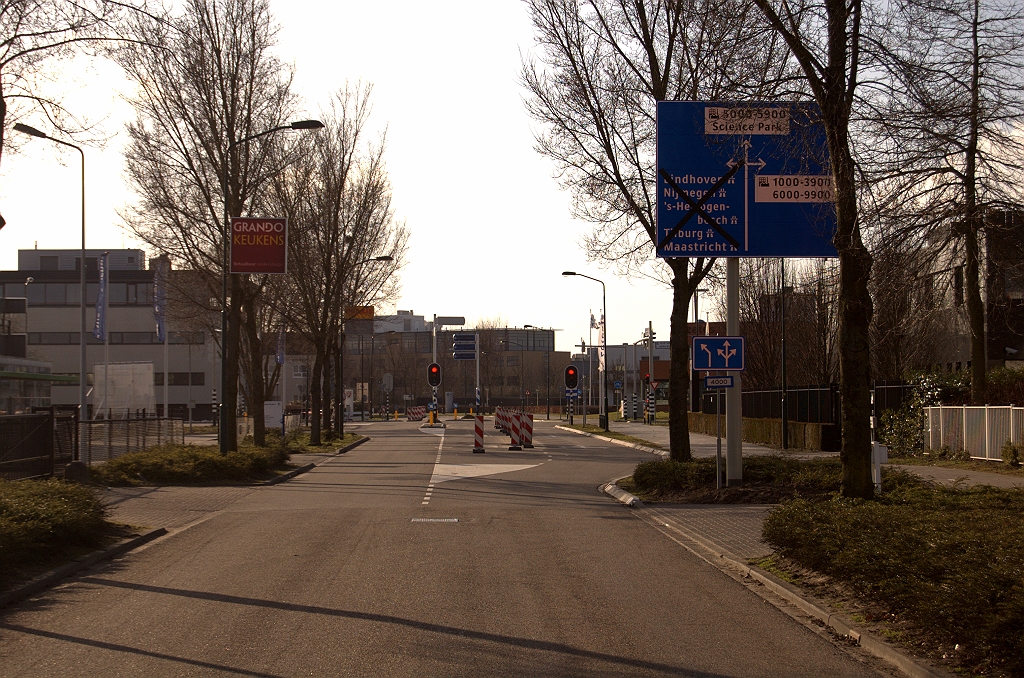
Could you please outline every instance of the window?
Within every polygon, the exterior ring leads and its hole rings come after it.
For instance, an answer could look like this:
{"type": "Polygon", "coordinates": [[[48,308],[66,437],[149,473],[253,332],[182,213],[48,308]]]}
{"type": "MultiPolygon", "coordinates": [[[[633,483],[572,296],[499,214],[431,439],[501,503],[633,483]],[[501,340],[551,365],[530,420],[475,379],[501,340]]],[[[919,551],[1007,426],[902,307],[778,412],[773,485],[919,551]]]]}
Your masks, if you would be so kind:
{"type": "Polygon", "coordinates": [[[62,305],[66,304],[66,287],[64,283],[46,283],[46,287],[45,296],[47,305],[62,305]]]}
{"type": "Polygon", "coordinates": [[[33,283],[27,285],[27,296],[29,305],[33,306],[44,305],[45,303],[45,285],[41,283],[33,283]]]}
{"type": "Polygon", "coordinates": [[[59,256],[54,256],[44,255],[39,257],[39,270],[48,271],[55,271],[59,269],[59,256]]]}
{"type": "Polygon", "coordinates": [[[402,353],[416,353],[416,335],[407,332],[402,335],[402,353]]]}
{"type": "Polygon", "coordinates": [[[110,304],[125,304],[127,299],[127,285],[124,283],[110,283],[108,286],[108,296],[110,304]]]}
{"type": "Polygon", "coordinates": [[[506,376],[506,386],[519,386],[519,376],[506,376]]]}
{"type": "Polygon", "coordinates": [[[507,356],[506,361],[506,365],[511,367],[512,366],[518,366],[519,362],[519,356],[507,356]]]}
{"type": "MultiPolygon", "coordinates": [[[[190,373],[186,372],[170,372],[168,375],[169,386],[188,386],[190,373]]],[[[193,372],[191,375],[191,385],[196,386],[204,385],[205,379],[205,373],[201,372],[193,372]]],[[[163,380],[164,372],[154,372],[154,386],[163,386],[163,380]]]]}
{"type": "Polygon", "coordinates": [[[416,353],[432,353],[432,347],[431,334],[428,332],[418,332],[416,335],[417,346],[416,353]]]}
{"type": "Polygon", "coordinates": [[[308,366],[304,364],[293,364],[293,378],[302,379],[307,378],[308,374],[308,366]]]}

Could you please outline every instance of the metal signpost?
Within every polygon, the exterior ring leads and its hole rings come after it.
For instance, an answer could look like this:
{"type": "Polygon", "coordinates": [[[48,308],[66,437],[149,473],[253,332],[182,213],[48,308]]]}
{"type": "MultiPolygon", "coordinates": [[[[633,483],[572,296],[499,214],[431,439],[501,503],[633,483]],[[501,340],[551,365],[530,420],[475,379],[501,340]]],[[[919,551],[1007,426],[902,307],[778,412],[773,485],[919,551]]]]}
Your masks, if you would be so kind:
{"type": "MultiPolygon", "coordinates": [[[[727,331],[731,336],[739,333],[739,257],[837,257],[832,241],[836,226],[834,188],[820,110],[815,104],[799,102],[693,102],[663,101],[657,102],[657,257],[727,257],[727,331]]],[[[742,381],[737,373],[734,387],[727,392],[727,471],[729,484],[742,482],[742,381]]]]}
{"type": "Polygon", "coordinates": [[[721,461],[721,401],[723,389],[734,387],[734,380],[732,376],[708,376],[704,378],[705,389],[716,389],[716,418],[717,430],[716,453],[716,488],[720,490],[722,486],[721,461]]]}
{"type": "Polygon", "coordinates": [[[476,409],[474,414],[479,414],[481,411],[481,401],[479,347],[479,335],[475,333],[455,333],[453,336],[453,360],[476,360],[476,382],[475,393],[476,409]]]}

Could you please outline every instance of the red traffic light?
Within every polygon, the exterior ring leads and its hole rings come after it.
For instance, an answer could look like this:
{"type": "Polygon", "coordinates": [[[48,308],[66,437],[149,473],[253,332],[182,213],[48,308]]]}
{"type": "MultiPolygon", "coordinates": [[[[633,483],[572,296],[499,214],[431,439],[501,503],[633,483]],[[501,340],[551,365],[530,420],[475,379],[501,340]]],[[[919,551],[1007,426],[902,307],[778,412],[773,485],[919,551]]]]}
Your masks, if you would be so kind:
{"type": "Polygon", "coordinates": [[[568,389],[574,389],[578,387],[579,375],[578,370],[575,366],[571,365],[566,367],[564,376],[565,386],[568,389]]]}
{"type": "Polygon", "coordinates": [[[645,373],[644,378],[644,382],[646,383],[650,383],[650,375],[649,373],[645,373]]]}
{"type": "Polygon", "coordinates": [[[428,367],[428,384],[432,387],[438,387],[441,383],[441,367],[436,363],[431,363],[428,367]]]}

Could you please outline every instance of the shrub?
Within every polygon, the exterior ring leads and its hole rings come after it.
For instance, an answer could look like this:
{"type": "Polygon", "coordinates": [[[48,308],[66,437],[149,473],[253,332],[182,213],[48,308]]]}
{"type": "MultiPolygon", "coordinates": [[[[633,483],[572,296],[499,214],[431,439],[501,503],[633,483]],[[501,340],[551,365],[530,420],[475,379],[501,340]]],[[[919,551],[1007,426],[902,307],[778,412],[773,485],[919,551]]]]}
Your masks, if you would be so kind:
{"type": "Polygon", "coordinates": [[[987,403],[994,405],[1024,405],[1024,371],[997,367],[989,371],[986,376],[987,380],[987,403]]]}
{"type": "Polygon", "coordinates": [[[102,543],[107,533],[108,526],[104,519],[105,509],[89,488],[59,480],[0,482],[0,585],[6,584],[21,567],[42,563],[70,549],[96,546],[102,543]]]}
{"type": "Polygon", "coordinates": [[[1018,444],[1013,444],[1011,441],[1007,440],[1004,444],[1001,450],[1001,457],[1004,462],[1012,466],[1017,467],[1021,465],[1022,459],[1022,445],[1018,444]]]}
{"type": "Polygon", "coordinates": [[[999,490],[988,486],[962,490],[908,483],[890,488],[873,502],[840,498],[819,502],[794,499],[774,510],[764,523],[763,538],[788,558],[850,584],[856,591],[887,606],[893,613],[908,618],[947,647],[958,643],[968,667],[983,661],[1017,676],[1024,672],[1024,528],[1019,518],[1024,510],[1024,490],[999,490]]]}
{"type": "MultiPolygon", "coordinates": [[[[838,458],[803,460],[774,455],[746,457],[743,461],[743,471],[744,485],[766,485],[789,486],[797,490],[809,490],[829,492],[838,490],[841,483],[842,464],[838,458]]],[[[712,458],[699,458],[686,462],[663,460],[640,463],[634,471],[633,478],[636,488],[642,492],[659,495],[715,486],[716,459],[712,458]]]]}
{"type": "Polygon", "coordinates": [[[288,452],[283,448],[247,448],[221,455],[215,446],[194,446],[166,445],[145,451],[129,453],[92,468],[94,481],[108,486],[150,484],[192,484],[242,482],[270,476],[288,460],[288,452]]]}

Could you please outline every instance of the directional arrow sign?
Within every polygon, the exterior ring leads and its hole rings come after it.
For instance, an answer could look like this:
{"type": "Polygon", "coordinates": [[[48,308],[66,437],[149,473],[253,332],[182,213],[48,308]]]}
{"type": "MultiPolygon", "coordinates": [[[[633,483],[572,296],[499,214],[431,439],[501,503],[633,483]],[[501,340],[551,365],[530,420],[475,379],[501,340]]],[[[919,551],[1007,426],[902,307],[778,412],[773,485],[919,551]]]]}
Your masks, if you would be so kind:
{"type": "Polygon", "coordinates": [[[466,352],[460,351],[454,351],[453,354],[453,360],[476,360],[476,355],[475,351],[470,351],[466,352]]]}
{"type": "Polygon", "coordinates": [[[454,342],[453,345],[453,351],[476,351],[476,344],[472,342],[454,342]]]}
{"type": "Polygon", "coordinates": [[[836,251],[831,241],[836,228],[835,199],[825,133],[819,109],[814,104],[793,102],[696,102],[664,101],[657,102],[657,257],[836,257],[836,251]]]}
{"type": "Polygon", "coordinates": [[[745,365],[744,346],[744,337],[695,336],[693,340],[691,356],[694,371],[742,371],[745,365]]]}

